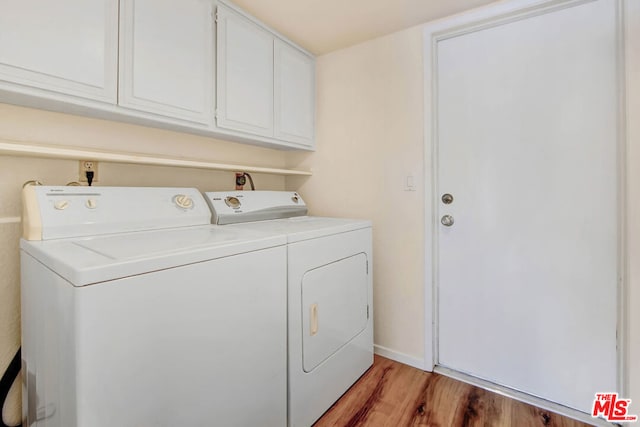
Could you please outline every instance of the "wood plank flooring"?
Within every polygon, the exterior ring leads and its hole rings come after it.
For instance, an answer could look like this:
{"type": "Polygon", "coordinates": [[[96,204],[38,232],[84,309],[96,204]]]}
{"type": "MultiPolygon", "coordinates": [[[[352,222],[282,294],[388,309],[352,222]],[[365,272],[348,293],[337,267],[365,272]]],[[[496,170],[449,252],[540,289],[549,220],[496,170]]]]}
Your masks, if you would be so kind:
{"type": "Polygon", "coordinates": [[[586,424],[556,414],[479,388],[444,376],[425,372],[376,355],[373,367],[314,424],[315,427],[391,427],[414,426],[453,427],[479,426],[514,427],[586,427],[586,424]]]}

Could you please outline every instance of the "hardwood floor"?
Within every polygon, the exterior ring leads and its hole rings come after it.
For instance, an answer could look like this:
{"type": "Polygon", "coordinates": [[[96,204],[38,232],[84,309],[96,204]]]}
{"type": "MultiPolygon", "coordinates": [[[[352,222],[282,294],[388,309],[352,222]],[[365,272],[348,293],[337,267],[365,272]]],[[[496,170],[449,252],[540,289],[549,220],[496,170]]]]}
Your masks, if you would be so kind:
{"type": "Polygon", "coordinates": [[[376,427],[427,426],[440,427],[477,426],[550,427],[582,427],[586,424],[556,414],[485,390],[438,374],[428,373],[376,355],[373,367],[315,423],[313,427],[354,427],[359,426],[376,427]]]}

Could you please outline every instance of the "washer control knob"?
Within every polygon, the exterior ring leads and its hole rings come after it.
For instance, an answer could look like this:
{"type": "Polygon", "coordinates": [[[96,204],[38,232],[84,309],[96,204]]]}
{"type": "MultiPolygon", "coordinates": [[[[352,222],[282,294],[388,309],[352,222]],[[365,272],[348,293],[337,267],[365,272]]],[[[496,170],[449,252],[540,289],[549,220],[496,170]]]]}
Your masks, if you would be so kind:
{"type": "Polygon", "coordinates": [[[93,209],[97,208],[97,203],[96,199],[87,199],[86,203],[85,204],[88,209],[93,209]]]}
{"type": "Polygon", "coordinates": [[[297,196],[293,196],[291,199],[293,202],[297,204],[298,202],[299,204],[299,198],[297,196]]]}
{"type": "Polygon", "coordinates": [[[173,200],[176,205],[177,206],[183,209],[189,209],[193,208],[193,199],[188,196],[183,194],[179,194],[175,196],[173,200]]]}
{"type": "Polygon", "coordinates": [[[225,200],[226,205],[232,208],[239,208],[241,204],[240,200],[236,197],[230,196],[228,197],[226,197],[225,200]]]}
{"type": "Polygon", "coordinates": [[[54,203],[54,208],[57,210],[64,210],[68,208],[69,204],[70,203],[66,200],[59,200],[54,203]]]}

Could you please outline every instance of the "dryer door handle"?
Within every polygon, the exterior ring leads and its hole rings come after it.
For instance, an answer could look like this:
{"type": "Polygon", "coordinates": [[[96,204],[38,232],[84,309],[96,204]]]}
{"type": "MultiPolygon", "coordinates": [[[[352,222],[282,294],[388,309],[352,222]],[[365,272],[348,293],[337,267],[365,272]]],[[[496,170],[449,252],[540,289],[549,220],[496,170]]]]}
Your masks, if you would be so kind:
{"type": "Polygon", "coordinates": [[[313,336],[317,334],[318,330],[318,305],[319,304],[315,303],[310,306],[310,335],[313,336]]]}

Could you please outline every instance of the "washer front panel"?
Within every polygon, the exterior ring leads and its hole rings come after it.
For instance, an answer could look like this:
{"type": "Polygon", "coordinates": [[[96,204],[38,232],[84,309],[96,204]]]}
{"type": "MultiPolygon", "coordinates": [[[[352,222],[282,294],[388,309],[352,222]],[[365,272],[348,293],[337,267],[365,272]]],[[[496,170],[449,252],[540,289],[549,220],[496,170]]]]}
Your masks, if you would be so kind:
{"type": "Polygon", "coordinates": [[[37,417],[46,417],[47,427],[230,426],[257,426],[280,427],[287,425],[287,401],[286,248],[281,246],[239,255],[134,276],[86,287],[74,287],[28,254],[22,251],[23,351],[27,398],[24,404],[34,422],[37,417]]]}

